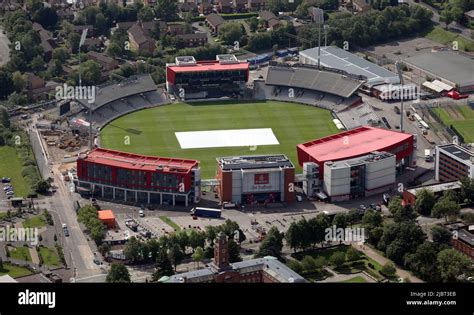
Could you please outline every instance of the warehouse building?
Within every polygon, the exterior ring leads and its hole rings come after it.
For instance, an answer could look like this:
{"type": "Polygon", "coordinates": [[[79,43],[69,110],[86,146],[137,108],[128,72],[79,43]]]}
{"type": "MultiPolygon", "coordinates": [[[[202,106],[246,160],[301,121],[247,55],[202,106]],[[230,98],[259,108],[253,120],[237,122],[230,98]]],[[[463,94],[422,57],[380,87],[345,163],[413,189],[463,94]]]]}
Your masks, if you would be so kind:
{"type": "MultiPolygon", "coordinates": [[[[378,85],[387,84],[396,85],[400,83],[398,75],[376,64],[362,58],[343,49],[333,46],[328,46],[324,47],[320,47],[320,65],[326,67],[340,70],[350,74],[362,76],[366,78],[366,81],[365,85],[369,88],[378,85]]],[[[314,47],[300,52],[300,62],[305,64],[318,65],[318,47],[314,47]]]]}
{"type": "Polygon", "coordinates": [[[94,197],[123,202],[147,204],[163,204],[174,205],[179,204],[187,206],[191,203],[199,203],[200,195],[200,173],[199,162],[194,160],[148,156],[106,149],[98,148],[83,154],[79,154],[77,161],[77,188],[79,192],[89,194],[94,197]]]}
{"type": "Polygon", "coordinates": [[[414,135],[375,127],[362,126],[354,129],[311,141],[297,145],[298,162],[302,167],[304,162],[313,162],[319,165],[319,175],[321,180],[324,179],[325,163],[346,160],[367,155],[375,151],[391,153],[395,155],[397,164],[412,167],[416,165],[416,158],[415,154],[416,140],[414,135]]]}
{"type": "Polygon", "coordinates": [[[217,174],[217,178],[219,182],[218,193],[221,202],[230,202],[247,205],[277,203],[280,202],[291,202],[295,200],[294,183],[295,173],[294,166],[290,160],[284,155],[255,155],[251,156],[225,157],[217,158],[218,167],[217,174]]]}
{"type": "Polygon", "coordinates": [[[361,197],[368,196],[387,191],[396,181],[396,159],[394,154],[383,152],[375,152],[357,158],[334,162],[330,161],[324,163],[324,177],[323,188],[328,197],[333,201],[341,201],[361,197]]]}
{"type": "Polygon", "coordinates": [[[435,153],[435,178],[437,181],[446,182],[459,180],[465,177],[474,178],[474,152],[470,151],[462,146],[455,144],[447,144],[445,145],[436,146],[435,153]]]}
{"type": "Polygon", "coordinates": [[[418,55],[405,59],[404,63],[412,70],[414,74],[424,77],[430,77],[434,79],[437,79],[455,88],[461,93],[474,92],[474,60],[455,51],[437,51],[418,55]]]}

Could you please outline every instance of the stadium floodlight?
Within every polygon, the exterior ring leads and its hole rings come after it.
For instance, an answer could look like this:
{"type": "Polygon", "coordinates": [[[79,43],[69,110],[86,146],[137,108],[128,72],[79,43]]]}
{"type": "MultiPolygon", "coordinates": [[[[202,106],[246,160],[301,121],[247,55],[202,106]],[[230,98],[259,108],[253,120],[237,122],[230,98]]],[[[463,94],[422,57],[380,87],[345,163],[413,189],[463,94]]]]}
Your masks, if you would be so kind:
{"type": "MultiPolygon", "coordinates": [[[[82,71],[81,67],[82,63],[81,54],[81,48],[82,46],[85,42],[87,36],[88,30],[87,28],[82,31],[81,37],[78,48],[79,68],[79,87],[81,91],[82,89],[82,71]]],[[[94,148],[93,147],[92,125],[92,103],[89,103],[89,121],[90,145],[90,149],[94,148]]]]}
{"type": "Polygon", "coordinates": [[[399,93],[400,97],[401,107],[400,129],[401,132],[403,132],[404,128],[403,128],[404,108],[404,83],[403,76],[401,68],[401,61],[396,61],[395,64],[399,78],[401,86],[401,92],[399,93]]]}

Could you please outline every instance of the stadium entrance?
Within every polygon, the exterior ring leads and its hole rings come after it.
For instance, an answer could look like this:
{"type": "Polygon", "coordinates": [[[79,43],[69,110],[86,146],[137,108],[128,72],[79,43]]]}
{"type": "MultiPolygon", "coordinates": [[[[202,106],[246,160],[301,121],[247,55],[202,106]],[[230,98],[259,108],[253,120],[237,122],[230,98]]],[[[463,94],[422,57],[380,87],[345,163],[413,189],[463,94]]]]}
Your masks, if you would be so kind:
{"type": "Polygon", "coordinates": [[[243,194],[242,197],[242,203],[246,205],[266,205],[270,203],[276,203],[281,201],[280,198],[280,192],[270,192],[266,193],[261,193],[243,194]]]}

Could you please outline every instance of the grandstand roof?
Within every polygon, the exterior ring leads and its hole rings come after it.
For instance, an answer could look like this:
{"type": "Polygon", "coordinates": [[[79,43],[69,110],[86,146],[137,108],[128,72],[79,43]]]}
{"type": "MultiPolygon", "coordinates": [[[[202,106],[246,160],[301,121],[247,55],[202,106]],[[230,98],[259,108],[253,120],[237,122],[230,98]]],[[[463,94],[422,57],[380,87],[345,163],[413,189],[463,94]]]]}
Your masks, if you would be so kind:
{"type": "MultiPolygon", "coordinates": [[[[398,75],[376,64],[359,57],[358,56],[340,48],[333,46],[328,46],[326,47],[321,47],[320,64],[326,67],[342,70],[352,74],[361,75],[367,77],[367,85],[371,86],[381,84],[396,84],[400,83],[398,75]]],[[[315,65],[317,63],[318,55],[318,48],[316,47],[299,52],[301,56],[311,59],[315,65]]]]}
{"type": "MultiPolygon", "coordinates": [[[[127,79],[121,82],[96,87],[96,97],[95,101],[92,105],[93,111],[100,107],[113,101],[128,97],[130,96],[157,90],[157,87],[151,76],[148,74],[143,75],[134,76],[127,79]]],[[[87,107],[91,105],[84,100],[77,100],[87,107]]]]}
{"type": "Polygon", "coordinates": [[[341,160],[364,155],[376,151],[383,151],[387,148],[407,140],[414,137],[413,135],[384,129],[364,126],[354,129],[301,144],[296,147],[303,151],[319,162],[341,160]]]}
{"type": "Polygon", "coordinates": [[[163,170],[164,172],[177,173],[189,173],[193,168],[197,167],[199,162],[195,160],[174,158],[170,158],[154,156],[149,156],[100,148],[97,148],[87,153],[79,156],[79,159],[87,162],[94,163],[122,168],[138,170],[151,171],[163,170]]]}
{"type": "Polygon", "coordinates": [[[195,72],[214,71],[218,71],[241,70],[246,70],[249,68],[249,64],[246,62],[241,62],[233,64],[223,64],[216,60],[212,60],[210,61],[199,61],[194,65],[179,66],[177,65],[169,65],[166,67],[170,69],[176,73],[195,72]]]}
{"type": "Polygon", "coordinates": [[[291,67],[280,65],[273,65],[269,67],[267,75],[266,84],[271,85],[285,86],[315,90],[328,93],[347,98],[354,94],[359,87],[364,83],[349,77],[343,74],[324,70],[320,70],[314,67],[299,65],[301,66],[295,65],[291,67]]]}

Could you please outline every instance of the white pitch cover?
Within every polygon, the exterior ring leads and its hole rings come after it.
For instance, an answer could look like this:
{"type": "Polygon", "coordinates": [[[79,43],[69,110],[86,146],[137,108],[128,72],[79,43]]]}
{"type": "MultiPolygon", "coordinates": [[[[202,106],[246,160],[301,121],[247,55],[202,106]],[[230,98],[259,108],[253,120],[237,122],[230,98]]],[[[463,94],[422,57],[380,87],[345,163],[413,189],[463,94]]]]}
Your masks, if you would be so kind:
{"type": "Polygon", "coordinates": [[[271,128],[262,128],[260,129],[247,129],[225,130],[194,131],[190,132],[176,132],[175,134],[182,149],[206,148],[229,147],[239,147],[265,145],[278,145],[279,143],[271,128]]]}

